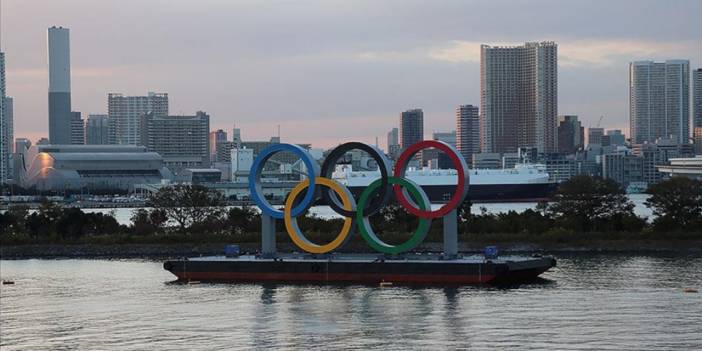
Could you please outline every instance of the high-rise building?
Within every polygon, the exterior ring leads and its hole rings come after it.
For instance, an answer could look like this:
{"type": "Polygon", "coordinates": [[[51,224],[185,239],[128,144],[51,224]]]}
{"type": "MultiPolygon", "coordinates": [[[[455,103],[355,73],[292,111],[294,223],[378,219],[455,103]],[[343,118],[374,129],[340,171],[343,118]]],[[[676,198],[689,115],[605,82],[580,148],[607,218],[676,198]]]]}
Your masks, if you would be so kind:
{"type": "Polygon", "coordinates": [[[393,145],[399,145],[399,132],[398,128],[392,128],[387,134],[387,138],[386,145],[388,149],[393,145]]]}
{"type": "MultiPolygon", "coordinates": [[[[422,109],[412,109],[401,113],[400,118],[400,128],[399,132],[400,138],[400,146],[402,150],[404,150],[411,145],[424,139],[424,134],[423,113],[422,109]]],[[[417,155],[421,158],[421,152],[417,155]]]]}
{"type": "Polygon", "coordinates": [[[221,143],[227,142],[227,134],[223,129],[219,129],[215,131],[209,133],[209,146],[211,163],[216,161],[218,147],[216,146],[221,143]]]}
{"type": "Polygon", "coordinates": [[[456,108],[456,146],[458,150],[462,155],[469,166],[472,166],[473,155],[479,153],[480,153],[480,124],[479,109],[477,106],[469,105],[461,105],[456,108]]]}
{"type": "Polygon", "coordinates": [[[13,98],[9,96],[5,96],[4,103],[4,117],[6,125],[5,135],[5,139],[7,143],[7,150],[9,153],[13,153],[14,127],[14,102],[13,98]]]}
{"type": "Polygon", "coordinates": [[[71,123],[72,116],[71,112],[70,61],[69,28],[55,27],[48,28],[48,55],[49,77],[49,96],[48,100],[49,124],[49,139],[51,143],[56,145],[65,144],[71,144],[71,123]]]}
{"type": "Polygon", "coordinates": [[[219,163],[227,163],[231,162],[231,150],[237,148],[236,143],[229,141],[225,141],[217,144],[215,152],[216,153],[214,162],[219,163]]]}
{"type": "Polygon", "coordinates": [[[0,51],[0,184],[4,184],[7,180],[10,174],[9,155],[9,149],[7,146],[8,141],[6,139],[8,136],[9,131],[7,106],[5,78],[5,64],[4,53],[0,51]]]}
{"type": "Polygon", "coordinates": [[[560,153],[573,154],[584,146],[584,128],[579,120],[577,115],[562,115],[558,117],[559,122],[558,129],[558,150],[560,153]]]}
{"type": "Polygon", "coordinates": [[[672,138],[679,143],[689,143],[689,60],[669,60],[664,62],[640,61],[630,63],[629,70],[630,112],[630,136],[633,143],[655,142],[658,138],[672,138]]]}
{"type": "Polygon", "coordinates": [[[142,115],[141,142],[150,151],[156,152],[161,155],[165,166],[175,173],[187,168],[208,168],[210,164],[209,138],[210,116],[204,112],[199,111],[193,116],[158,116],[151,111],[142,115]]]}
{"type": "Polygon", "coordinates": [[[81,115],[81,112],[71,112],[71,145],[85,145],[85,127],[84,122],[81,115]]]}
{"type": "Polygon", "coordinates": [[[4,129],[3,136],[5,143],[5,151],[9,154],[13,153],[14,146],[13,142],[14,138],[14,107],[13,98],[5,95],[3,106],[3,116],[5,128],[4,129]]]}
{"type": "Polygon", "coordinates": [[[393,160],[398,156],[400,151],[399,132],[398,128],[392,128],[387,134],[386,148],[386,152],[393,160]]]}
{"type": "Polygon", "coordinates": [[[234,127],[232,131],[232,141],[235,146],[238,147],[240,146],[242,142],[241,133],[241,129],[239,128],[234,127]]]}
{"type": "MultiPolygon", "coordinates": [[[[693,117],[692,121],[693,125],[693,135],[695,140],[702,140],[702,118],[702,68],[698,68],[693,71],[693,117]]],[[[702,154],[702,143],[696,143],[696,150],[698,150],[698,154],[702,154]]]]}
{"type": "Polygon", "coordinates": [[[91,145],[104,145],[109,144],[109,120],[108,115],[100,114],[89,114],[85,124],[85,134],[86,144],[91,145]]]}
{"type": "Polygon", "coordinates": [[[157,93],[149,92],[147,96],[126,96],[116,93],[112,93],[108,94],[108,114],[111,127],[109,134],[111,134],[111,143],[129,145],[138,145],[140,141],[140,116],[146,113],[151,113],[156,117],[164,117],[168,115],[168,93],[157,93]]]}
{"type": "Polygon", "coordinates": [[[481,151],[485,153],[495,153],[516,152],[521,147],[535,148],[540,152],[557,152],[557,44],[553,42],[539,42],[516,46],[505,47],[481,45],[481,89],[480,122],[481,151]]]}
{"type": "Polygon", "coordinates": [[[588,145],[602,145],[602,139],[604,135],[604,128],[596,127],[589,127],[588,130],[588,145]]]}
{"type": "Polygon", "coordinates": [[[612,145],[621,146],[625,145],[626,140],[625,136],[621,130],[617,129],[613,129],[611,130],[607,130],[605,135],[603,136],[603,140],[606,139],[606,142],[603,141],[603,146],[612,145]]]}

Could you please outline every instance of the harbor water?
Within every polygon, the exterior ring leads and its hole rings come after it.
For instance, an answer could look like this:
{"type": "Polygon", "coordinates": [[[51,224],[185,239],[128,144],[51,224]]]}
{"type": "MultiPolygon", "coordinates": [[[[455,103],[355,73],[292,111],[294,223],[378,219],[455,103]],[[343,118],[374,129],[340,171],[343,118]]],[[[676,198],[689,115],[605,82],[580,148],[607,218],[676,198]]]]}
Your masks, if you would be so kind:
{"type": "Polygon", "coordinates": [[[547,349],[572,350],[702,350],[702,294],[683,292],[685,287],[702,288],[702,256],[659,256],[578,254],[558,256],[558,266],[545,274],[543,282],[511,287],[410,288],[402,287],[229,284],[206,284],[188,285],[173,283],[174,276],[162,269],[162,262],[137,260],[0,260],[0,278],[13,281],[14,285],[0,285],[0,349],[5,350],[113,349],[126,350],[163,349],[188,349],[192,350],[292,348],[297,349],[453,349],[457,348],[538,350],[547,349]]]}

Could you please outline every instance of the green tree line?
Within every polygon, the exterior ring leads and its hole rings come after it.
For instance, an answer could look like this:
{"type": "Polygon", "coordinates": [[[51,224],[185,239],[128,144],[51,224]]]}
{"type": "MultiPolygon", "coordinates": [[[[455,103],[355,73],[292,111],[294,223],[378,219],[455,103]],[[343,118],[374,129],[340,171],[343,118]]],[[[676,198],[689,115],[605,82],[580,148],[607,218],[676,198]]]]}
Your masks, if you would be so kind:
{"type": "MultiPolygon", "coordinates": [[[[634,214],[634,206],[620,186],[612,180],[585,176],[578,176],[560,184],[552,201],[519,213],[514,211],[492,214],[483,210],[478,214],[471,214],[471,205],[468,201],[459,209],[459,228],[462,240],[476,239],[482,234],[518,234],[521,241],[551,233],[586,237],[592,233],[641,233],[649,236],[658,233],[688,233],[687,237],[702,238],[702,182],[684,177],[675,177],[651,186],[646,204],[655,216],[651,222],[634,214]]],[[[259,240],[260,216],[257,210],[251,207],[227,207],[225,199],[220,193],[198,185],[178,185],[171,187],[163,188],[151,197],[148,208],[135,209],[129,225],[119,224],[112,214],[88,213],[76,208],[64,207],[51,203],[44,203],[36,211],[20,205],[12,207],[0,215],[0,243],[71,242],[87,238],[118,236],[138,241],[140,237],[162,243],[176,238],[183,241],[209,241],[214,240],[244,242],[259,240]]],[[[385,207],[371,218],[372,227],[391,242],[400,241],[415,228],[419,220],[394,203],[385,207]]],[[[299,226],[307,233],[311,240],[328,241],[337,233],[343,222],[341,218],[326,219],[309,214],[298,217],[299,226]]],[[[440,240],[442,228],[440,220],[435,220],[428,240],[440,240]]],[[[277,227],[282,240],[286,240],[284,225],[281,220],[277,227]]]]}

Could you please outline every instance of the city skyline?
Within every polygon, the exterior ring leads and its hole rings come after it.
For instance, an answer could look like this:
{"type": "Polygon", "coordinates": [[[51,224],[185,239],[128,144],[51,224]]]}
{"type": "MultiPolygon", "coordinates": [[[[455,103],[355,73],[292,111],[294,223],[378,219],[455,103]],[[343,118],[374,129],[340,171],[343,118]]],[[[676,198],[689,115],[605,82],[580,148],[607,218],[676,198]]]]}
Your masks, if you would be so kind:
{"type": "Polygon", "coordinates": [[[559,114],[578,114],[587,128],[604,115],[603,127],[628,130],[627,64],[635,60],[690,59],[690,69],[702,66],[702,44],[694,30],[695,16],[702,7],[699,2],[647,3],[661,19],[676,18],[650,29],[644,13],[627,14],[627,2],[608,4],[606,12],[578,2],[562,9],[557,2],[530,2],[528,6],[514,2],[472,3],[446,3],[442,8],[418,3],[391,4],[359,3],[342,7],[311,2],[306,6],[247,3],[226,4],[210,3],[196,7],[186,2],[170,2],[168,7],[146,2],[141,15],[127,13],[123,3],[74,1],[57,5],[49,1],[3,1],[2,18],[2,50],[6,52],[8,93],[15,98],[16,136],[35,139],[48,135],[46,97],[46,28],[56,25],[71,28],[72,109],[86,114],[107,114],[106,97],[110,91],[139,96],[150,90],[168,92],[176,102],[171,109],[180,114],[203,109],[212,116],[212,128],[229,129],[234,122],[252,139],[263,139],[276,134],[277,125],[281,125],[283,139],[328,147],[344,140],[359,139],[371,143],[396,125],[397,112],[416,106],[425,110],[425,139],[432,130],[448,130],[455,124],[454,109],[458,104],[479,104],[479,44],[498,45],[550,40],[559,44],[559,114]],[[522,12],[535,13],[546,10],[552,16],[550,24],[527,23],[518,15],[522,12]],[[169,18],[168,23],[145,21],[135,24],[135,17],[158,12],[169,18]],[[197,26],[181,25],[193,11],[208,18],[208,22],[197,26]],[[332,13],[346,13],[344,26],[323,19],[332,13]],[[470,15],[476,13],[500,13],[494,21],[470,15]],[[590,15],[601,19],[597,29],[585,24],[590,15]],[[417,28],[404,28],[419,17],[428,25],[417,28]],[[327,121],[324,135],[307,131],[327,121]],[[260,22],[280,21],[280,27],[260,26],[260,22]],[[360,35],[348,27],[362,27],[360,35]],[[86,14],[101,21],[86,20],[86,14]]]}

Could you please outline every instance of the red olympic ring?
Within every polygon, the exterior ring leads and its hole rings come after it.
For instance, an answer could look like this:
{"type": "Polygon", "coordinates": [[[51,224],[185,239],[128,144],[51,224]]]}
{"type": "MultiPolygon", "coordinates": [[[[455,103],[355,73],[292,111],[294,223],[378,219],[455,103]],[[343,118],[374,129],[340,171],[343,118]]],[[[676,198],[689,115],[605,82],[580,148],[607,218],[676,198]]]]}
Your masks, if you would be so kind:
{"type": "Polygon", "coordinates": [[[450,158],[456,169],[458,177],[458,181],[454,193],[449,201],[439,209],[434,211],[428,210],[429,211],[422,210],[416,205],[408,199],[408,194],[398,185],[393,186],[398,202],[409,212],[418,217],[426,219],[432,219],[442,217],[460,206],[464,200],[468,192],[467,186],[468,180],[467,166],[462,156],[458,153],[456,149],[444,142],[435,140],[425,140],[412,145],[402,152],[395,165],[394,173],[394,177],[399,178],[404,178],[409,161],[415,154],[424,149],[433,147],[442,151],[450,158]]]}

